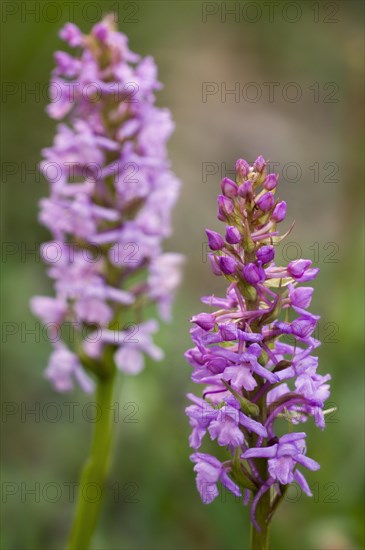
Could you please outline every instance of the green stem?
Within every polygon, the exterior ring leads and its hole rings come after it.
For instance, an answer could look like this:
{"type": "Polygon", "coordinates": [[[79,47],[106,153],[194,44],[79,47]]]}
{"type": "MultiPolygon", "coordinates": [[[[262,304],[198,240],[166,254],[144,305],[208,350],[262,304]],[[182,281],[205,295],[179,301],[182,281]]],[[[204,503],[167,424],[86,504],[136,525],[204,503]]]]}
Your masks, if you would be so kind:
{"type": "Polygon", "coordinates": [[[259,502],[256,509],[256,519],[258,523],[261,528],[261,532],[258,532],[255,527],[251,524],[251,543],[250,550],[269,550],[269,524],[266,522],[270,512],[270,491],[267,491],[262,497],[259,502]]]}
{"type": "Polygon", "coordinates": [[[98,379],[97,383],[96,400],[98,415],[98,420],[96,421],[90,455],[83,469],[80,482],[77,506],[68,546],[69,550],[86,550],[89,548],[93,533],[95,529],[98,518],[105,489],[104,488],[105,480],[107,472],[109,452],[112,438],[111,409],[113,393],[114,373],[109,373],[107,377],[98,379]]]}
{"type": "MultiPolygon", "coordinates": [[[[270,489],[263,494],[258,503],[256,509],[256,514],[255,514],[257,522],[261,529],[261,532],[257,531],[253,524],[251,527],[251,550],[269,550],[269,524],[268,520],[271,508],[271,504],[270,489]]],[[[263,480],[266,480],[268,476],[267,467],[267,459],[258,458],[256,461],[256,465],[258,472],[263,480]]],[[[263,395],[258,402],[261,416],[260,420],[264,424],[267,417],[266,395],[263,395]]]]}

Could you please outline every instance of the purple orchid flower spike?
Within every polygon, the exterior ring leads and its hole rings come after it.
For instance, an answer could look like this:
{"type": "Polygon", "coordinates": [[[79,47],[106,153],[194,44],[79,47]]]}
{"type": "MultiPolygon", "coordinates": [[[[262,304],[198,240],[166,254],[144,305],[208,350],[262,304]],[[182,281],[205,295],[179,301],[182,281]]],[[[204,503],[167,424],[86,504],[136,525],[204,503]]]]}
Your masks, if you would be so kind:
{"type": "MultiPolygon", "coordinates": [[[[51,117],[59,120],[68,115],[68,123],[59,125],[53,147],[44,149],[41,170],[50,184],[50,197],[41,201],[40,221],[52,232],[54,240],[43,248],[43,255],[50,268],[49,274],[55,281],[57,298],[35,297],[31,303],[33,312],[60,332],[64,322],[71,323],[78,336],[74,340],[82,341],[88,333],[88,326],[107,328],[120,324],[120,310],[136,309],[139,302],[156,302],[162,319],[169,320],[172,297],[180,281],[181,254],[162,253],[162,240],[171,234],[170,215],[178,194],[179,182],[170,170],[166,150],[166,142],[174,128],[169,112],[154,105],[154,91],[161,87],[156,78],[157,71],[152,58],[142,59],[129,50],[126,36],[116,31],[112,16],[108,16],[100,23],[96,24],[88,37],[71,23],[65,25],[59,35],[72,47],[82,47],[76,58],[64,52],[55,52],[56,65],[52,78],[53,89],[74,88],[73,98],[55,97],[47,109],[51,117]],[[147,268],[146,284],[132,285],[134,274],[147,268]],[[133,102],[123,94],[123,89],[134,84],[133,102]],[[47,253],[52,244],[59,253],[56,260],[47,253]],[[84,91],[91,88],[90,79],[98,95],[90,97],[84,91]]],[[[141,332],[132,343],[127,338],[117,352],[127,365],[119,367],[126,372],[137,373],[144,365],[139,352],[147,352],[141,332]],[[135,366],[130,365],[134,356],[135,366]]],[[[89,376],[88,390],[93,384],[89,374],[102,374],[103,365],[86,360],[80,350],[69,350],[79,356],[79,363],[83,365],[85,379],[89,376]]],[[[68,372],[62,373],[62,367],[48,371],[54,373],[50,379],[57,391],[69,391],[72,386],[61,382],[68,372]]],[[[105,351],[101,345],[100,355],[105,351]]]]}
{"type": "Polygon", "coordinates": [[[112,430],[110,418],[114,379],[117,371],[136,376],[144,367],[146,355],[159,362],[164,354],[153,342],[153,335],[158,329],[158,321],[146,318],[144,306],[156,304],[159,315],[165,321],[170,320],[173,297],[181,278],[182,255],[174,253],[163,253],[162,241],[171,234],[171,212],[178,196],[180,184],[170,168],[166,145],[174,127],[169,111],[155,106],[155,91],[162,87],[157,79],[157,69],[151,57],[142,58],[129,50],[127,37],[116,30],[113,15],[108,15],[85,36],[78,27],[71,23],[65,24],[59,35],[71,48],[76,48],[75,55],[59,51],[55,53],[56,66],[52,73],[51,88],[51,102],[47,109],[49,116],[60,122],[53,145],[44,149],[40,168],[50,187],[49,197],[40,201],[40,221],[52,233],[52,240],[40,248],[56,290],[56,298],[37,296],[31,300],[31,309],[46,325],[54,346],[45,375],[58,392],[70,392],[77,383],[85,393],[95,390],[101,418],[96,426],[92,454],[81,480],[79,503],[70,541],[70,549],[88,549],[100,504],[85,501],[82,497],[84,483],[92,482],[103,485],[112,430]],[[70,331],[62,331],[66,323],[72,331],[72,338],[65,338],[70,331]]]}
{"type": "Polygon", "coordinates": [[[268,526],[288,484],[296,482],[307,495],[312,495],[301,468],[317,471],[319,464],[306,456],[305,432],[292,432],[294,426],[305,423],[310,417],[321,430],[325,427],[324,404],[329,395],[329,376],[317,374],[318,360],[312,353],[319,343],[313,336],[319,317],[308,312],[314,289],[300,284],[316,278],[319,269],[311,267],[311,261],[303,259],[292,261],[285,267],[275,264],[275,246],[281,242],[277,226],[286,217],[286,202],[276,200],[278,175],[266,173],[266,162],[260,155],[251,167],[243,158],[236,162],[236,181],[224,177],[221,188],[224,194],[218,197],[218,219],[225,222],[225,239],[218,233],[206,229],[211,251],[209,259],[213,274],[225,277],[228,281],[227,297],[207,296],[201,299],[211,310],[193,316],[191,334],[194,345],[185,355],[193,369],[192,381],[205,386],[200,397],[188,394],[193,404],[186,409],[192,429],[189,445],[198,452],[207,434],[220,446],[226,448],[227,460],[222,463],[211,455],[195,452],[192,456],[198,489],[204,503],[212,502],[217,496],[219,483],[249,505],[252,528],[252,550],[268,549],[268,526]],[[284,418],[288,424],[288,434],[277,437],[277,418],[284,418]],[[282,340],[288,337],[292,340],[290,344],[282,340]]]}

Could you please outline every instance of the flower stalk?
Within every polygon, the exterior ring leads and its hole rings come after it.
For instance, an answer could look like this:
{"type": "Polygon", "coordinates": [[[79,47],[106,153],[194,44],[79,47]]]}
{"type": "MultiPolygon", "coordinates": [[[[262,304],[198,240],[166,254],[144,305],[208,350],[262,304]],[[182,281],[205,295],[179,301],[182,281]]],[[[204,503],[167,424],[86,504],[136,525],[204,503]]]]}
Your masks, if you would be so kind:
{"type": "Polygon", "coordinates": [[[96,405],[100,418],[96,421],[90,454],[83,468],[80,480],[77,505],[68,546],[69,550],[76,550],[89,548],[97,523],[105,491],[105,484],[107,473],[113,432],[112,421],[112,409],[115,372],[98,380],[96,386],[96,405]],[[89,490],[97,493],[89,497],[89,490]]]}
{"type": "Polygon", "coordinates": [[[270,510],[270,494],[268,491],[261,499],[256,509],[256,516],[258,524],[261,526],[261,530],[259,532],[251,523],[251,533],[250,550],[269,550],[269,525],[267,520],[270,510]]]}

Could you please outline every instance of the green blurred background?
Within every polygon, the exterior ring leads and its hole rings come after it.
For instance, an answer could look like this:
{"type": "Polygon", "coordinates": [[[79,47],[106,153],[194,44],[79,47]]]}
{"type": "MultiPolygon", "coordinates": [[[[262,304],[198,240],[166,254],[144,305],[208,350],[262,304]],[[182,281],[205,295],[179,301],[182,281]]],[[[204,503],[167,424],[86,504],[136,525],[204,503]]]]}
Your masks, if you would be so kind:
{"type": "MultiPolygon", "coordinates": [[[[40,160],[40,149],[51,144],[56,124],[44,114],[46,87],[53,64],[52,52],[62,47],[56,32],[70,18],[87,32],[100,13],[117,11],[120,29],[128,34],[132,51],[155,56],[164,90],[158,95],[158,105],[170,107],[177,127],[169,148],[174,169],[184,184],[174,215],[174,235],[166,244],[166,249],[183,253],[187,258],[184,281],[175,302],[173,323],[161,328],[156,341],[167,351],[164,362],[149,365],[138,378],[120,377],[120,414],[108,492],[93,548],[98,549],[240,549],[249,547],[248,511],[229,494],[204,507],[196,491],[188,445],[189,426],[184,414],[185,394],[192,389],[189,368],[182,355],[189,346],[189,317],[204,309],[199,301],[201,294],[222,293],[225,285],[208,271],[204,227],[220,229],[214,213],[220,178],[232,169],[238,156],[252,161],[260,154],[276,162],[281,179],[280,196],[288,202],[289,218],[297,221],[286,248],[282,246],[278,258],[310,257],[321,268],[311,309],[322,316],[318,335],[325,341],[319,350],[321,373],[332,373],[331,405],[337,407],[323,433],[309,424],[308,455],[321,462],[321,471],[307,475],[314,492],[313,500],[291,489],[272,527],[272,549],[363,549],[363,333],[362,283],[363,103],[363,3],[359,1],[333,2],[205,2],[177,0],[129,2],[2,2],[3,119],[2,124],[3,292],[2,314],[3,390],[2,547],[7,550],[63,548],[73,512],[68,483],[76,481],[89,445],[92,423],[86,420],[88,398],[78,391],[70,395],[57,395],[42,377],[51,347],[44,339],[24,332],[36,325],[27,305],[31,295],[52,293],[44,268],[36,255],[24,253],[50,237],[37,221],[38,200],[48,192],[44,179],[30,172],[40,160]],[[222,88],[233,89],[237,82],[242,94],[221,96],[222,88]],[[202,88],[207,81],[216,92],[202,100],[202,88]],[[70,421],[67,402],[77,402],[74,422],[70,421]],[[224,6],[235,9],[235,15],[224,15],[224,6]],[[126,418],[135,409],[136,424],[126,418]],[[39,416],[26,413],[26,409],[38,409],[39,416]]],[[[205,451],[216,448],[206,440],[205,451]]]]}

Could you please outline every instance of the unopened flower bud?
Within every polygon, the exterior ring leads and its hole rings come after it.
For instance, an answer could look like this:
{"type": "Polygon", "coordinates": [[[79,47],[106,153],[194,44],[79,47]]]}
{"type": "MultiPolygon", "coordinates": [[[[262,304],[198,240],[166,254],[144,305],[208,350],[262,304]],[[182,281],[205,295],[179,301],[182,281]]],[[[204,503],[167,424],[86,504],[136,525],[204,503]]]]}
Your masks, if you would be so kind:
{"type": "Polygon", "coordinates": [[[274,221],[279,222],[280,222],[285,219],[286,215],[286,202],[284,201],[280,201],[275,207],[271,217],[274,221]]]}
{"type": "Polygon", "coordinates": [[[238,159],[236,162],[235,168],[238,181],[241,183],[247,176],[249,172],[250,167],[246,160],[242,159],[238,159]]]}
{"type": "Polygon", "coordinates": [[[238,192],[239,196],[240,196],[243,198],[251,197],[253,192],[252,188],[252,184],[250,180],[245,180],[239,187],[238,192]]]}
{"type": "Polygon", "coordinates": [[[267,192],[259,198],[256,204],[262,211],[266,212],[270,210],[273,207],[274,203],[274,197],[272,193],[268,192],[267,192]]]}
{"type": "Polygon", "coordinates": [[[229,215],[233,212],[234,208],[232,201],[228,198],[222,195],[218,195],[218,209],[217,216],[220,221],[226,221],[229,215]]]}
{"type": "Polygon", "coordinates": [[[264,186],[268,191],[273,190],[276,186],[278,181],[278,177],[276,174],[272,173],[271,173],[269,174],[268,174],[264,182],[264,186]]]}
{"type": "Polygon", "coordinates": [[[232,275],[236,270],[236,261],[232,258],[229,256],[221,256],[218,258],[219,268],[220,266],[222,272],[227,275],[232,275]]]}
{"type": "Polygon", "coordinates": [[[207,331],[213,329],[215,325],[215,319],[214,315],[206,313],[201,313],[192,317],[191,321],[196,323],[198,326],[207,331]]]}
{"type": "Polygon", "coordinates": [[[257,250],[256,255],[257,259],[263,263],[264,264],[266,264],[270,262],[274,259],[275,255],[275,251],[273,246],[269,245],[265,245],[263,246],[257,250]]]}
{"type": "Polygon", "coordinates": [[[230,178],[224,177],[221,183],[221,188],[223,193],[226,197],[230,197],[232,198],[237,196],[238,192],[238,187],[236,183],[232,180],[230,178]]]}
{"type": "Polygon", "coordinates": [[[207,229],[206,230],[206,234],[208,238],[208,244],[210,249],[214,251],[222,249],[224,247],[225,243],[221,235],[218,233],[214,231],[207,229]]]}
{"type": "Polygon", "coordinates": [[[266,162],[263,156],[259,156],[255,161],[253,166],[255,171],[258,172],[262,172],[266,165],[266,162]]]}
{"type": "Polygon", "coordinates": [[[226,234],[225,236],[227,243],[232,244],[237,244],[241,241],[242,237],[239,231],[236,227],[232,226],[227,226],[226,229],[226,234]]]}
{"type": "Polygon", "coordinates": [[[92,32],[93,36],[99,40],[103,43],[106,41],[109,35],[110,31],[109,27],[106,21],[103,21],[98,23],[93,27],[92,32]]]}
{"type": "Polygon", "coordinates": [[[217,276],[221,276],[222,274],[220,268],[219,268],[216,256],[212,253],[208,253],[208,258],[213,274],[217,276]]]}
{"type": "Polygon", "coordinates": [[[243,275],[245,279],[249,284],[254,285],[265,280],[265,272],[261,266],[258,266],[253,263],[248,263],[250,264],[245,265],[243,269],[243,275]]]}

